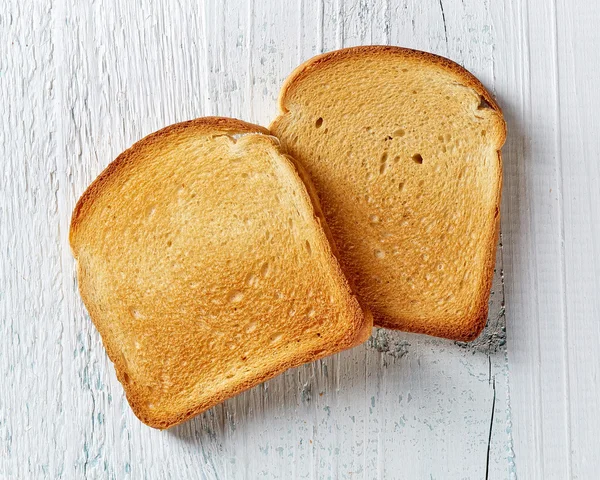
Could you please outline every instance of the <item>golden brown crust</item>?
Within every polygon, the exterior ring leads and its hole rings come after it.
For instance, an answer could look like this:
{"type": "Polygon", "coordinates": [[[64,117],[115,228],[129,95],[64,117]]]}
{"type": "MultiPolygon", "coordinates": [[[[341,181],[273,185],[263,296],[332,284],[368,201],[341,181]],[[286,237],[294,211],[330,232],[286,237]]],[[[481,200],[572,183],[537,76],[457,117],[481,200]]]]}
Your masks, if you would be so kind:
{"type": "MultiPolygon", "coordinates": [[[[367,328],[369,323],[365,321],[362,329],[358,331],[358,335],[349,342],[338,345],[339,348],[330,350],[316,349],[296,358],[292,361],[281,362],[271,370],[260,377],[250,379],[235,385],[229,389],[220,391],[208,401],[199,404],[177,415],[155,418],[146,414],[147,410],[143,408],[131,390],[124,385],[124,388],[128,402],[137,418],[147,425],[157,429],[167,429],[180,424],[233,397],[280,374],[287,370],[319,359],[360,344],[367,340],[371,333],[371,327],[367,328]],[[364,335],[368,329],[368,334],[364,335]]],[[[119,381],[123,384],[123,370],[118,368],[118,364],[114,362],[119,381]]]]}
{"type": "MultiPolygon", "coordinates": [[[[162,429],[176,425],[247,389],[271,378],[287,369],[315,360],[361,343],[369,337],[372,326],[372,317],[367,308],[363,312],[346,279],[342,273],[333,251],[333,247],[325,230],[326,226],[316,200],[305,187],[292,160],[279,152],[282,161],[302,196],[314,207],[313,216],[322,228],[317,228],[316,232],[325,251],[329,269],[346,292],[341,297],[345,299],[344,311],[348,312],[346,333],[334,344],[328,343],[303,351],[298,350],[291,358],[287,357],[275,364],[261,375],[252,375],[236,383],[231,382],[210,397],[199,400],[191,407],[173,414],[151,411],[148,407],[148,395],[136,384],[130,382],[130,372],[119,342],[109,326],[103,319],[103,315],[95,301],[92,281],[93,273],[85,270],[78,258],[81,247],[86,241],[85,235],[77,235],[83,220],[94,202],[99,200],[109,185],[119,177],[122,169],[131,167],[139,160],[144,160],[143,150],[148,147],[159,147],[166,137],[192,131],[218,135],[223,134],[258,133],[262,142],[270,133],[264,128],[234,119],[209,117],[173,125],[146,137],[116,158],[88,188],[78,202],[73,215],[70,232],[70,243],[76,259],[80,293],[94,323],[100,333],[108,355],[115,366],[117,377],[122,384],[132,409],[140,420],[152,427],[162,429]]],[[[272,146],[278,149],[278,141],[269,136],[272,146]]]]}
{"type": "Polygon", "coordinates": [[[295,86],[307,76],[326,65],[345,60],[350,57],[354,58],[364,56],[375,57],[380,56],[384,57],[390,55],[421,60],[439,67],[453,73],[462,79],[465,85],[475,89],[493,109],[501,113],[501,109],[493,97],[476,77],[463,67],[450,59],[431,53],[402,47],[379,45],[350,47],[318,55],[306,61],[300,65],[286,78],[280,92],[278,101],[281,114],[288,112],[284,102],[295,86]]]}
{"type": "Polygon", "coordinates": [[[128,164],[142,148],[149,147],[170,135],[175,135],[186,130],[193,129],[200,132],[233,133],[241,133],[239,132],[271,134],[266,128],[243,121],[238,119],[212,116],[199,118],[174,124],[152,133],[143,138],[122,153],[103,170],[100,174],[88,187],[79,199],[72,214],[69,236],[70,242],[73,246],[73,239],[80,222],[81,217],[102,191],[107,182],[117,174],[119,170],[128,164]]]}
{"type": "MultiPolygon", "coordinates": [[[[279,95],[279,115],[274,119],[269,128],[273,132],[277,132],[281,121],[289,111],[287,106],[288,100],[302,81],[315,72],[343,61],[360,57],[381,58],[395,57],[410,58],[436,66],[456,76],[459,83],[474,90],[481,96],[483,107],[494,109],[502,119],[502,131],[498,132],[498,143],[501,147],[506,138],[506,125],[502,117],[501,108],[493,97],[476,77],[460,65],[451,60],[431,53],[393,46],[374,46],[352,47],[326,53],[313,57],[297,67],[284,82],[279,95]]],[[[399,325],[397,319],[390,318],[374,310],[375,325],[393,329],[398,329],[464,341],[474,340],[481,332],[487,321],[488,301],[492,283],[495,261],[495,256],[499,232],[501,188],[502,184],[502,162],[500,150],[497,150],[500,170],[497,182],[497,197],[495,205],[496,220],[494,224],[494,230],[490,233],[485,264],[487,273],[483,281],[476,303],[475,314],[459,325],[425,324],[417,320],[399,325]]]]}

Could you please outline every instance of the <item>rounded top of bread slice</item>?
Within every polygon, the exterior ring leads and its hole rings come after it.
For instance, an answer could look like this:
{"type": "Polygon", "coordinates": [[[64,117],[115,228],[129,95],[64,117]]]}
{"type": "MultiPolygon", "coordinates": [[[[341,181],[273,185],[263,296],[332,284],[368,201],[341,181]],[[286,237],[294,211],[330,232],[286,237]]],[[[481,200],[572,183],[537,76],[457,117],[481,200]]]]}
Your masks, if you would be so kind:
{"type": "Polygon", "coordinates": [[[501,111],[494,99],[474,76],[452,61],[432,54],[397,47],[369,46],[349,48],[317,56],[297,68],[284,83],[279,100],[281,113],[269,129],[280,138],[283,147],[306,168],[314,183],[338,249],[343,269],[356,285],[358,293],[369,304],[378,325],[463,340],[476,337],[485,325],[498,231],[502,168],[499,150],[505,141],[506,129],[501,111]]]}
{"type": "Polygon", "coordinates": [[[72,218],[70,241],[77,263],[80,292],[92,319],[98,329],[134,412],[143,422],[158,428],[168,428],[239,392],[292,367],[335,352],[365,340],[370,333],[371,319],[361,309],[336,261],[315,205],[289,158],[280,152],[278,142],[264,128],[236,120],[210,117],[173,125],[145,138],[123,153],[97,178],[79,200],[72,218]]]}

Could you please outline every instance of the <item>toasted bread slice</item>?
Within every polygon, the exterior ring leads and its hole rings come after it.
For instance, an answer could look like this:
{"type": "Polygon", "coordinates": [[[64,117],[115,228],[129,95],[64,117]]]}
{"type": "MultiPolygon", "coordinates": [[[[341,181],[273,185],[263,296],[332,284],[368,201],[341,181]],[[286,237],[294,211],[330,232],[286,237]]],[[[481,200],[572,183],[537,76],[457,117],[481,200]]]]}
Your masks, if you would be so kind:
{"type": "Polygon", "coordinates": [[[297,68],[285,82],[279,98],[280,114],[269,129],[280,138],[283,147],[305,167],[314,182],[326,218],[339,250],[343,269],[355,284],[359,294],[371,308],[377,325],[466,341],[475,338],[485,325],[498,235],[502,171],[500,149],[505,139],[505,125],[499,106],[476,78],[454,62],[431,54],[395,47],[370,46],[345,49],[315,57],[297,68]]]}
{"type": "Polygon", "coordinates": [[[373,319],[362,310],[339,267],[319,217],[318,205],[314,205],[291,160],[280,152],[277,140],[261,127],[230,119],[210,117],[177,124],[148,136],[120,155],[90,186],[76,205],[71,224],[70,243],[76,259],[80,293],[98,330],[134,413],[145,423],[156,428],[169,428],[291,367],[319,358],[363,342],[370,334],[373,319]]]}

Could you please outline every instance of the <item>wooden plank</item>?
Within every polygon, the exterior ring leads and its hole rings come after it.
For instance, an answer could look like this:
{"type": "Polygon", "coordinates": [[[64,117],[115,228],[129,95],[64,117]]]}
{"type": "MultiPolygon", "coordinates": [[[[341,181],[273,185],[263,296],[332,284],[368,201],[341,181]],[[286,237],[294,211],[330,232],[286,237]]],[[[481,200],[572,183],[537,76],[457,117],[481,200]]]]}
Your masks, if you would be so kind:
{"type": "Polygon", "coordinates": [[[513,16],[512,27],[501,32],[507,48],[499,59],[498,75],[503,75],[498,81],[506,89],[498,95],[513,96],[514,100],[506,108],[512,132],[507,148],[506,169],[505,209],[508,213],[504,227],[506,248],[507,295],[511,300],[512,311],[508,311],[509,357],[511,364],[511,399],[515,446],[519,461],[519,474],[527,478],[570,478],[567,441],[568,421],[564,414],[569,399],[566,390],[564,312],[561,278],[564,274],[560,232],[562,209],[560,197],[560,153],[556,147],[560,133],[555,117],[558,106],[555,24],[557,20],[551,4],[543,2],[530,2],[517,9],[507,1],[496,14],[501,29],[507,16],[513,16]],[[515,66],[514,58],[521,58],[515,66]]]}
{"type": "Polygon", "coordinates": [[[566,2],[562,0],[556,2],[557,36],[555,56],[557,64],[559,103],[556,112],[561,135],[556,142],[561,162],[557,165],[561,182],[558,186],[557,197],[562,206],[560,237],[563,258],[562,295],[562,331],[567,349],[562,362],[566,370],[566,396],[565,415],[567,423],[566,441],[570,458],[566,462],[572,478],[593,478],[600,468],[600,441],[597,434],[600,429],[599,403],[600,393],[600,169],[598,157],[600,150],[600,123],[594,113],[600,106],[600,97],[594,80],[600,71],[600,58],[598,51],[600,36],[596,26],[600,20],[600,9],[595,2],[566,2]]]}
{"type": "Polygon", "coordinates": [[[54,475],[64,462],[64,451],[45,446],[65,444],[68,435],[61,422],[65,415],[58,401],[66,384],[61,360],[64,348],[64,329],[59,321],[64,303],[61,288],[60,264],[61,250],[55,239],[59,236],[57,199],[60,186],[56,160],[59,140],[56,124],[58,113],[55,108],[56,85],[55,52],[52,37],[52,2],[42,1],[34,3],[6,0],[0,14],[0,103],[3,111],[0,120],[0,379],[0,478],[38,478],[54,475]]]}
{"type": "Polygon", "coordinates": [[[508,312],[508,352],[510,364],[512,423],[519,476],[534,479],[557,478],[592,478],[598,470],[598,418],[595,414],[600,387],[598,382],[600,309],[597,295],[600,271],[595,249],[598,242],[598,164],[594,157],[597,148],[597,122],[592,113],[600,98],[589,82],[590,77],[597,74],[600,62],[594,48],[598,35],[593,27],[600,14],[594,2],[546,2],[532,0],[519,4],[495,1],[491,7],[498,32],[497,77],[498,94],[503,103],[511,132],[505,149],[504,238],[505,247],[506,295],[510,300],[508,312]]]}
{"type": "MultiPolygon", "coordinates": [[[[543,329],[550,334],[560,334],[560,285],[556,283],[560,270],[560,248],[557,234],[559,204],[552,201],[551,188],[556,185],[557,177],[551,168],[556,154],[554,123],[548,122],[546,112],[553,112],[557,94],[546,83],[553,70],[553,61],[547,46],[551,44],[551,25],[548,5],[539,5],[539,11],[525,3],[494,2],[492,9],[493,21],[498,33],[498,49],[496,57],[497,95],[502,103],[509,131],[504,153],[504,183],[502,221],[507,310],[508,353],[510,365],[510,395],[512,423],[519,476],[523,478],[543,478],[543,465],[555,458],[559,460],[564,452],[559,444],[552,452],[546,444],[542,429],[544,416],[551,407],[554,411],[552,424],[558,433],[565,426],[560,424],[560,405],[548,404],[548,397],[541,395],[542,389],[561,389],[563,373],[559,362],[554,362],[554,376],[544,376],[541,361],[540,319],[551,322],[554,328],[543,329]],[[547,240],[542,247],[538,241],[543,235],[547,240]],[[540,62],[538,68],[530,68],[534,62],[540,62]],[[540,282],[546,282],[546,289],[540,289],[540,282]],[[541,88],[545,95],[534,95],[541,88]],[[544,202],[535,203],[541,194],[544,202]]],[[[561,339],[556,335],[552,346],[560,348],[561,339]]],[[[557,478],[566,478],[564,470],[559,469],[557,478]]]]}

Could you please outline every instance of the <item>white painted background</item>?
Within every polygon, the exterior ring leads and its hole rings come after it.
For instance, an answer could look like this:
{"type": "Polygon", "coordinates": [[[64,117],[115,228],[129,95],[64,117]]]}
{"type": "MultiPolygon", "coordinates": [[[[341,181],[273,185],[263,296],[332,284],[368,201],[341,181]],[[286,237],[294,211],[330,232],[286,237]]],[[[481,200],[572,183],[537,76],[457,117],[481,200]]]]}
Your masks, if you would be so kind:
{"type": "Polygon", "coordinates": [[[128,479],[263,478],[520,479],[596,479],[600,470],[600,90],[600,4],[595,0],[226,0],[121,1],[117,0],[2,0],[0,12],[0,478],[128,479]],[[505,112],[510,134],[504,149],[505,183],[502,214],[503,243],[490,307],[490,323],[482,339],[468,346],[421,336],[379,331],[367,345],[288,372],[168,432],[159,432],[142,425],[131,413],[96,333],[79,299],[67,237],[71,211],[86,186],[117,154],[143,136],[168,124],[208,114],[228,115],[267,125],[276,112],[276,97],[282,81],[298,63],[318,53],[345,46],[372,43],[402,45],[446,55],[468,68],[496,95],[505,112]]]}

